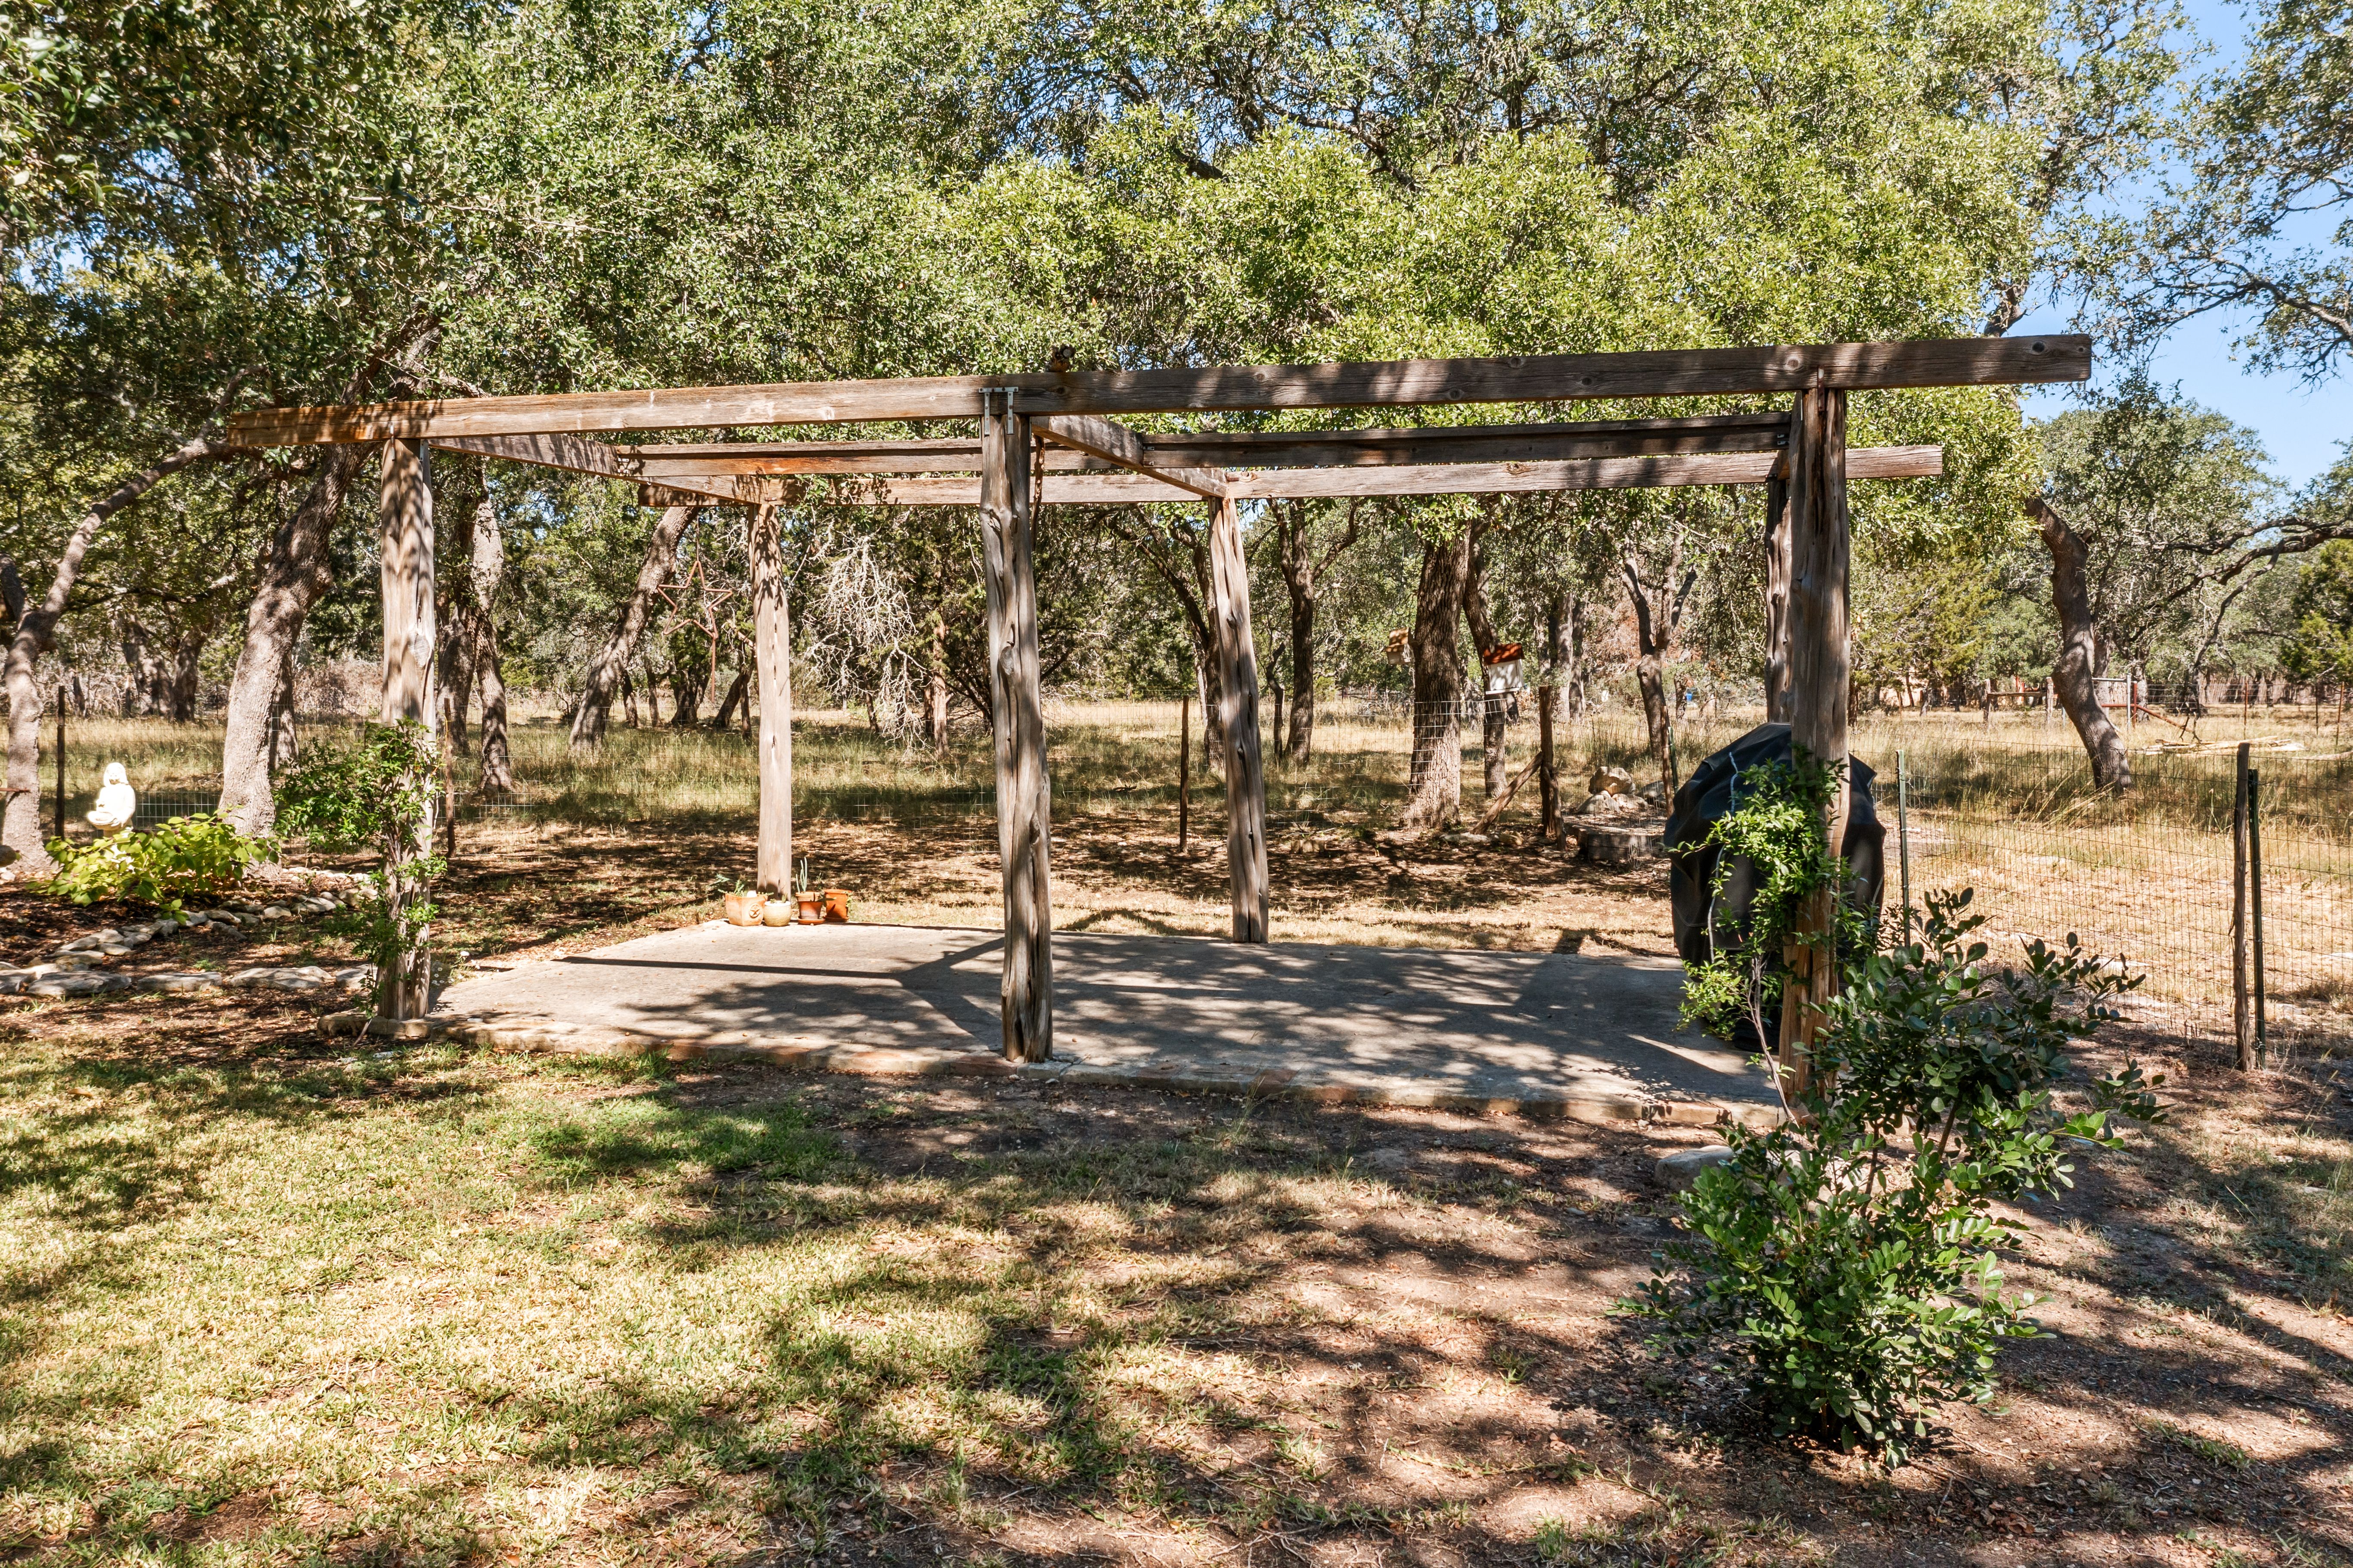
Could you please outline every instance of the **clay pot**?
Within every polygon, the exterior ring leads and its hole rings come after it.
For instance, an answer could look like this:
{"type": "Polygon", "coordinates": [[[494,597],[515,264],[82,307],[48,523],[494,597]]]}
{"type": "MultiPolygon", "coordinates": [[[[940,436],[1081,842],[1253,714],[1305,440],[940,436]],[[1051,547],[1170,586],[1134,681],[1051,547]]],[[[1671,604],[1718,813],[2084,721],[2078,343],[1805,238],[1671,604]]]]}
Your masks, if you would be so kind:
{"type": "Polygon", "coordinates": [[[849,892],[844,889],[828,889],[824,891],[823,916],[826,921],[835,922],[846,922],[849,919],[849,892]]]}
{"type": "Polygon", "coordinates": [[[765,907],[762,923],[768,927],[785,927],[794,922],[794,908],[792,902],[781,896],[771,896],[765,907]]]}
{"type": "Polygon", "coordinates": [[[754,926],[761,923],[767,896],[765,892],[754,891],[728,892],[723,895],[724,917],[730,924],[740,926],[754,926]]]}
{"type": "Polygon", "coordinates": [[[824,899],[821,893],[816,891],[798,892],[795,895],[798,923],[820,923],[824,917],[824,899]]]}

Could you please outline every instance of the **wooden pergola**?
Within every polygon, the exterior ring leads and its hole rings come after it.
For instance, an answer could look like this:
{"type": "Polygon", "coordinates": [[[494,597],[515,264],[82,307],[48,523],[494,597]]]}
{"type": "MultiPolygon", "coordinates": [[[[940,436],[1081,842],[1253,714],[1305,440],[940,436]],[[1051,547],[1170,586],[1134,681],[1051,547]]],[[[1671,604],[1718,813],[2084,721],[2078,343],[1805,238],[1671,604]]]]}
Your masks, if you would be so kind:
{"type": "MultiPolygon", "coordinates": [[[[1001,996],[1004,1053],[1034,1062],[1051,1056],[1050,812],[1030,526],[1036,504],[1208,503],[1217,652],[1223,692],[1233,941],[1266,942],[1268,880],[1250,597],[1239,513],[1241,500],[1462,494],[1702,485],[1767,485],[1769,668],[1778,668],[1796,744],[1836,763],[1847,755],[1849,480],[1940,474],[1941,447],[1847,448],[1845,399],[1852,390],[2083,381],[2091,372],[2088,338],[2055,336],[1724,348],[1620,353],[923,378],[512,396],[247,413],[232,420],[230,440],[249,447],[380,444],[385,720],[435,723],[434,528],[427,455],[434,447],[637,484],[648,505],[749,507],[760,724],[758,885],[784,891],[792,862],[789,661],[778,510],[826,477],[832,502],[977,507],[984,549],[1006,937],[1001,996]],[[1790,395],[1788,411],[1612,421],[1147,435],[1112,416],[1315,410],[1790,395]],[[977,438],[629,445],[586,438],[592,433],[976,420],[977,438]]],[[[396,1005],[409,1017],[424,1009],[421,967],[396,1005]]],[[[1801,989],[1818,1002],[1828,991],[1827,965],[1801,989]]]]}

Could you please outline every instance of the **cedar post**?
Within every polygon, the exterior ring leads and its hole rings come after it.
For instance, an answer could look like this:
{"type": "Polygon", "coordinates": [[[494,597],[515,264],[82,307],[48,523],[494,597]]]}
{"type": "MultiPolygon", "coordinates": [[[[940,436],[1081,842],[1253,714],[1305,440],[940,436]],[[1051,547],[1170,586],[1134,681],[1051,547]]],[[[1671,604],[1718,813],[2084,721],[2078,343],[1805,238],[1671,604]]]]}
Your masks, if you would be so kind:
{"type": "Polygon", "coordinates": [[[1766,565],[1766,645],[1764,672],[1766,719],[1767,722],[1788,722],[1789,688],[1789,608],[1792,543],[1788,510],[1788,472],[1795,447],[1793,439],[1767,481],[1765,551],[1766,565]]]}
{"type": "Polygon", "coordinates": [[[1013,412],[1009,388],[986,391],[981,423],[981,521],[987,588],[998,829],[1006,908],[1001,1005],[1004,1055],[1010,1060],[1039,1062],[1051,1058],[1050,792],[1046,766],[1036,590],[1030,540],[1033,458],[1029,420],[1013,412]]]}
{"type": "MultiPolygon", "coordinates": [[[[1850,546],[1845,472],[1845,395],[1842,391],[1813,389],[1800,394],[1793,412],[1787,457],[1787,528],[1789,535],[1788,673],[1788,711],[1794,746],[1837,771],[1827,830],[1834,853],[1841,853],[1848,816],[1848,789],[1845,773],[1850,672],[1848,624],[1850,546]]],[[[1810,1052],[1836,975],[1835,934],[1839,889],[1818,889],[1799,914],[1799,936],[1787,953],[1792,977],[1785,988],[1778,1057],[1786,1091],[1802,1092],[1811,1080],[1810,1052]]]]}
{"type": "Polygon", "coordinates": [[[754,871],[757,889],[773,896],[792,892],[793,831],[792,704],[789,662],[789,625],[783,560],[782,532],[776,505],[763,503],[753,510],[749,528],[754,626],[754,680],[758,710],[758,821],[754,871]]]}
{"type": "Polygon", "coordinates": [[[2232,918],[2233,1016],[2238,1068],[2250,1071],[2257,1065],[2256,1040],[2252,1007],[2250,905],[2250,742],[2241,742],[2236,749],[2235,788],[2232,819],[2232,851],[2233,902],[2232,918]]]}
{"type": "MultiPolygon", "coordinates": [[[[434,677],[438,667],[435,593],[435,536],[428,450],[421,439],[397,438],[385,443],[380,466],[379,512],[384,670],[381,718],[385,724],[417,721],[433,737],[438,722],[434,677]]],[[[421,900],[423,889],[406,876],[406,861],[429,850],[433,835],[433,801],[428,794],[414,837],[414,850],[396,850],[385,868],[386,893],[395,921],[406,931],[406,947],[378,981],[378,1013],[392,1020],[421,1019],[429,1006],[429,927],[410,923],[406,912],[421,900]]]]}
{"type": "Polygon", "coordinates": [[[1217,653],[1227,704],[1224,731],[1233,942],[1261,944],[1268,941],[1269,878],[1265,837],[1265,798],[1257,704],[1258,678],[1252,633],[1248,578],[1236,501],[1229,496],[1212,501],[1209,541],[1217,632],[1217,653]]]}

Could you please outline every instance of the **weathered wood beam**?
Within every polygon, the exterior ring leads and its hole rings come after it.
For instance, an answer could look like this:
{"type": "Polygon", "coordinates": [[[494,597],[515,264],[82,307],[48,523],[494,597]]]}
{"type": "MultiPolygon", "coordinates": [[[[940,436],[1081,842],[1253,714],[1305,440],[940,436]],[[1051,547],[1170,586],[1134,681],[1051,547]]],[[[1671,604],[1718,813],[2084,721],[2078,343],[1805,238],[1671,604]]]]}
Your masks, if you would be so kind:
{"type": "Polygon", "coordinates": [[[754,870],[757,889],[776,896],[793,892],[792,732],[793,715],[790,677],[790,640],[782,533],[776,508],[765,505],[753,509],[748,531],[754,619],[754,655],[758,710],[758,813],[754,870]]]}
{"type": "Polygon", "coordinates": [[[994,397],[982,417],[984,465],[979,500],[987,597],[998,826],[1006,910],[1000,995],[1003,1052],[1011,1060],[1037,1062],[1051,1058],[1050,787],[1046,766],[1036,584],[1031,549],[1031,437],[1027,419],[1013,411],[1010,397],[994,397]]]}
{"type": "Polygon", "coordinates": [[[1264,783],[1258,714],[1259,675],[1252,634],[1248,569],[1235,500],[1228,496],[1212,501],[1209,539],[1216,640],[1224,711],[1223,742],[1228,810],[1232,941],[1263,945],[1269,938],[1269,889],[1264,783]]]}
{"type": "Polygon", "coordinates": [[[1630,353],[782,384],[439,400],[362,406],[263,409],[233,416],[228,439],[254,447],[539,433],[976,418],[991,388],[1010,393],[1017,414],[1098,414],[1558,402],[1586,399],[1786,394],[1811,388],[1860,389],[2080,381],[2090,374],[2090,340],[2081,335],[1802,345],[1762,345],[1630,353]]]}
{"type": "Polygon", "coordinates": [[[1234,477],[1211,468],[1193,467],[1155,455],[1138,434],[1112,421],[1087,415],[1039,415],[1031,420],[1032,428],[1050,441],[1155,479],[1208,500],[1222,500],[1232,493],[1234,477]]]}
{"type": "MultiPolygon", "coordinates": [[[[1442,464],[1359,469],[1273,470],[1239,475],[1232,490],[1236,499],[1282,499],[1369,496],[1502,493],[1764,483],[1773,471],[1775,453],[1664,456],[1531,464],[1442,464]]],[[[838,481],[829,499],[849,504],[970,506],[979,504],[980,482],[976,478],[869,476],[838,481]]],[[[1102,505],[1191,501],[1194,494],[1138,473],[1048,475],[1042,481],[1042,500],[1049,504],[1102,505]]],[[[1848,454],[1851,476],[1859,479],[1933,477],[1943,472],[1941,447],[1862,448],[1848,454]]],[[[745,479],[743,486],[796,484],[797,480],[745,479]]]]}
{"type": "MultiPolygon", "coordinates": [[[[1559,460],[1671,453],[1775,451],[1786,438],[1787,413],[1778,411],[1683,418],[1282,432],[1140,433],[1137,437],[1154,462],[1217,468],[1261,468],[1559,460]]],[[[980,443],[969,437],[896,440],[634,445],[614,447],[628,473],[646,480],[717,476],[902,474],[977,471],[980,443]]],[[[1039,453],[1035,467],[1050,473],[1133,468],[1059,446],[1039,453]]]]}
{"type": "MultiPolygon", "coordinates": [[[[434,447],[586,475],[632,480],[642,479],[626,449],[559,432],[489,437],[437,437],[430,441],[434,447]]],[[[739,500],[737,488],[732,481],[706,476],[687,475],[666,479],[659,489],[670,493],[646,503],[655,505],[704,505],[715,501],[733,503],[739,500]]]]}

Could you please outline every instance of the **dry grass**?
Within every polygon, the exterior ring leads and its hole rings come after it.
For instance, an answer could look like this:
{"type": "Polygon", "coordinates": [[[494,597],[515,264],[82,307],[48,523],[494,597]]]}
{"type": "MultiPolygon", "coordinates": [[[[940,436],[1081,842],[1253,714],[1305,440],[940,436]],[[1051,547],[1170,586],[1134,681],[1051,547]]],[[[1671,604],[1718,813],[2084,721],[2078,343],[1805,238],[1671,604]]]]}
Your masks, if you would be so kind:
{"type": "Polygon", "coordinates": [[[297,1006],[168,1001],[0,1005],[0,1552],[36,1563],[1049,1563],[1745,1564],[2345,1563],[2353,1337],[2342,1314],[2353,1132],[2336,1085],[2306,1075],[2233,1082],[2192,1061],[2179,1123],[2033,1216],[2008,1271],[2062,1336],[2010,1352],[2010,1387],[1996,1410],[1955,1409],[1925,1463],[1888,1476],[1855,1458],[1786,1449],[1746,1422],[1732,1368],[1655,1356],[1608,1309],[1644,1271],[1672,1205],[1647,1174],[1655,1154],[1700,1132],[1517,1124],[1447,1116],[720,1072],[661,1079],[427,1047],[369,1057],[317,1039],[297,1006]]]}

